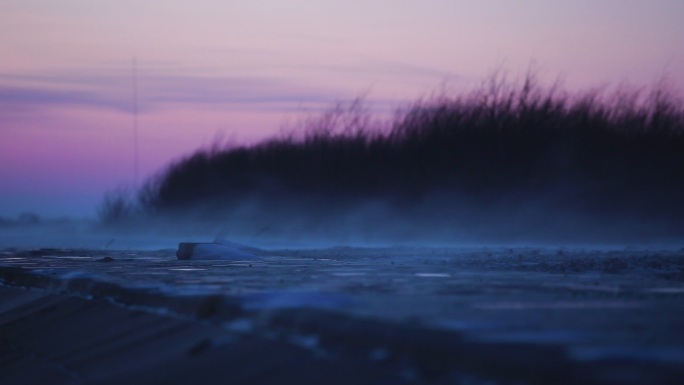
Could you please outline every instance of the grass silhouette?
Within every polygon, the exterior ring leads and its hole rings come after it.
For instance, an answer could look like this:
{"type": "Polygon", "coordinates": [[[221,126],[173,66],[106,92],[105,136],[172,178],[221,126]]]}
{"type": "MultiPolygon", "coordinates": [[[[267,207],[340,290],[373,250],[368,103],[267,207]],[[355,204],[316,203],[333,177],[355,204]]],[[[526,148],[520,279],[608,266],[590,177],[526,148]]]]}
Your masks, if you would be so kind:
{"type": "MultiPolygon", "coordinates": [[[[388,121],[376,121],[358,100],[302,122],[298,130],[249,147],[224,148],[218,145],[200,150],[170,166],[145,184],[134,200],[118,194],[108,196],[99,211],[104,223],[120,223],[128,217],[191,216],[209,221],[220,221],[242,216],[248,207],[249,219],[271,224],[292,217],[313,224],[356,210],[367,210],[369,204],[381,203],[384,221],[393,216],[418,226],[442,227],[467,222],[466,215],[482,224],[511,222],[513,228],[526,218],[537,224],[529,231],[543,230],[545,221],[563,221],[569,217],[582,217],[582,221],[616,227],[626,221],[642,224],[640,230],[684,237],[684,108],[676,93],[668,90],[663,83],[646,93],[623,88],[611,94],[595,90],[571,95],[557,87],[541,87],[531,75],[518,85],[495,75],[475,91],[457,96],[444,95],[415,102],[388,121]]],[[[367,228],[354,223],[360,232],[367,228]]]]}

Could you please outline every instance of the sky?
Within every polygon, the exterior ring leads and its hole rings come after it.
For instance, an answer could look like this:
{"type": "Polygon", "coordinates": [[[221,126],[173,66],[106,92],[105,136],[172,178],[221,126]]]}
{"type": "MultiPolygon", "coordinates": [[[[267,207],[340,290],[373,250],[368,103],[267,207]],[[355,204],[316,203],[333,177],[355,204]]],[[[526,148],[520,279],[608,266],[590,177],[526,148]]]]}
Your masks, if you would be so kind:
{"type": "Polygon", "coordinates": [[[494,71],[504,69],[513,78],[521,76],[532,66],[547,83],[561,78],[566,88],[577,89],[626,83],[638,86],[650,85],[664,77],[678,90],[684,85],[684,0],[588,0],[562,1],[538,0],[345,0],[294,0],[284,1],[232,0],[94,0],[0,0],[0,217],[12,218],[29,211],[46,218],[96,217],[96,208],[107,191],[135,188],[173,162],[217,140],[238,144],[252,144],[295,126],[292,122],[341,102],[363,96],[370,107],[382,113],[447,87],[455,92],[471,88],[494,71]]]}

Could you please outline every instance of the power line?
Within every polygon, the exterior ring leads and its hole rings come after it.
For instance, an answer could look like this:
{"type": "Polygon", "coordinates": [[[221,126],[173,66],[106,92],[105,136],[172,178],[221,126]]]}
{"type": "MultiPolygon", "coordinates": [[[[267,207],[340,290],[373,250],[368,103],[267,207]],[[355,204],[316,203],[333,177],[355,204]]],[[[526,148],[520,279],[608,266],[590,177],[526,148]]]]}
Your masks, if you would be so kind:
{"type": "Polygon", "coordinates": [[[132,108],[133,116],[133,130],[134,138],[133,151],[134,185],[134,189],[138,188],[139,161],[138,136],[138,83],[137,58],[133,56],[132,65],[132,80],[133,102],[132,108]]]}

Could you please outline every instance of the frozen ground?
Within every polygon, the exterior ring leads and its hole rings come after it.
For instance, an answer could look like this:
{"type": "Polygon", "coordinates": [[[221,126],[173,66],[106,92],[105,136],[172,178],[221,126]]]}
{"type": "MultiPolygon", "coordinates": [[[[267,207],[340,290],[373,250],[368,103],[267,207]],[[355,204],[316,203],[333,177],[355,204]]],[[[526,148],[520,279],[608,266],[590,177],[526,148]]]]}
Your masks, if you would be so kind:
{"type": "MultiPolygon", "coordinates": [[[[222,331],[203,340],[208,350],[229,345],[239,349],[244,340],[258,339],[296,347],[318,360],[356,368],[369,366],[383,368],[386,382],[431,383],[682,383],[684,375],[684,250],[516,248],[365,248],[338,247],[312,250],[248,250],[255,258],[220,260],[177,260],[174,248],[155,251],[119,251],[52,249],[6,249],[0,253],[0,279],[6,290],[27,287],[46,293],[65,295],[167,318],[206,323],[222,331]]],[[[0,338],[13,346],[23,344],[13,331],[21,317],[7,317],[18,309],[9,307],[0,320],[0,338]]]]}

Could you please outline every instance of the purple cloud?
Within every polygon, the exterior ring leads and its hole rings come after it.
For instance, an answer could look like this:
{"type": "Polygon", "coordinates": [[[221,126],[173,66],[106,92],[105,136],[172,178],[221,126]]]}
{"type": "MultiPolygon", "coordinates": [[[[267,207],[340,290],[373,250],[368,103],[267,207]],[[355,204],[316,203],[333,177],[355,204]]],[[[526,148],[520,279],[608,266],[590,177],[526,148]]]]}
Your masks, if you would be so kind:
{"type": "Polygon", "coordinates": [[[77,105],[89,107],[112,109],[122,112],[128,112],[132,111],[132,106],[131,102],[112,97],[106,94],[81,90],[56,90],[48,88],[33,87],[7,86],[0,85],[0,105],[4,109],[30,110],[46,106],[77,105]]]}

